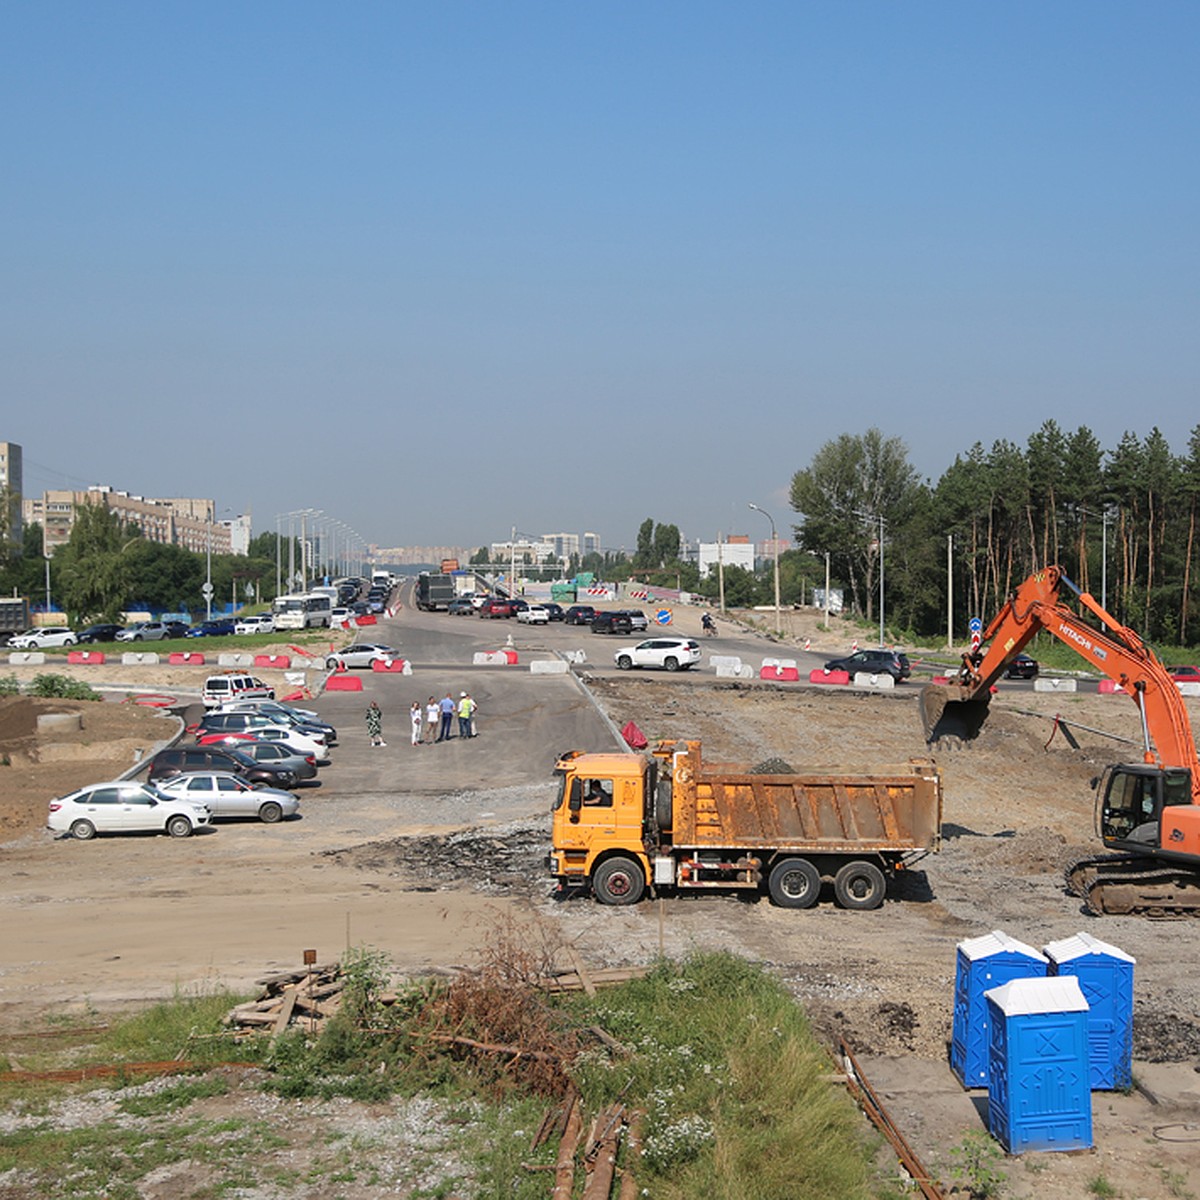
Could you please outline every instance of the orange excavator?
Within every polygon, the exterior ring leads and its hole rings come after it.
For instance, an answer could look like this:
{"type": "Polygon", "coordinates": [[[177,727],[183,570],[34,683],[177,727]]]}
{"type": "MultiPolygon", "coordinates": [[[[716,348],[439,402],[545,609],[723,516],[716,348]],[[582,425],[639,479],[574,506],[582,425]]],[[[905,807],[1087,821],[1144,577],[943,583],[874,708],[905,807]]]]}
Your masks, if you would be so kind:
{"type": "Polygon", "coordinates": [[[1106,847],[1123,853],[1084,859],[1067,870],[1068,887],[1095,913],[1165,916],[1200,915],[1200,763],[1187,709],[1178,688],[1156,655],[1133,630],[1119,623],[1091,595],[1078,589],[1056,565],[1030,575],[985,629],[979,649],[964,656],[959,672],[949,683],[927,686],[921,697],[926,739],[932,745],[946,740],[969,741],[978,734],[987,715],[992,687],[1013,659],[1040,630],[1055,636],[1112,681],[1133,700],[1141,716],[1142,762],[1112,764],[1095,782],[1097,831],[1106,847]],[[1064,587],[1073,593],[1081,609],[1099,622],[1099,629],[1059,598],[1064,587]]]}

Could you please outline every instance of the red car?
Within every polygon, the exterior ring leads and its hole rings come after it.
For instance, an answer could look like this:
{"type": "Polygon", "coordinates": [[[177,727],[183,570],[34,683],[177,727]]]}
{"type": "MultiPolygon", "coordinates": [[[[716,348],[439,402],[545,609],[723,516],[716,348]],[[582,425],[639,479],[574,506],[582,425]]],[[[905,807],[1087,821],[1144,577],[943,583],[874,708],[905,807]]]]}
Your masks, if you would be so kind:
{"type": "Polygon", "coordinates": [[[1176,665],[1166,667],[1167,671],[1177,683],[1182,682],[1200,682],[1200,667],[1193,665],[1176,665]]]}
{"type": "Polygon", "coordinates": [[[493,599],[484,603],[480,610],[480,616],[490,618],[508,618],[513,616],[513,610],[511,605],[507,600],[493,599]]]}

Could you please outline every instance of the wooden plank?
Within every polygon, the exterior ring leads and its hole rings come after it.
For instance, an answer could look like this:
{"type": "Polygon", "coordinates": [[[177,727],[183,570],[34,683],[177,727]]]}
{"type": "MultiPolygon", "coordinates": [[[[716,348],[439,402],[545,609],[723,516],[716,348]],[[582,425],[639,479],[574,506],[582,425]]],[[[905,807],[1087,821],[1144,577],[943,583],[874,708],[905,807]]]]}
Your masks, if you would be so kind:
{"type": "Polygon", "coordinates": [[[273,1038],[278,1037],[286,1028],[291,1018],[299,992],[299,985],[289,987],[285,994],[284,1002],[276,1019],[272,1034],[273,1038]]]}
{"type": "Polygon", "coordinates": [[[582,959],[574,945],[568,942],[566,946],[567,953],[575,966],[579,979],[586,994],[590,996],[596,996],[596,988],[587,971],[582,959]]]}

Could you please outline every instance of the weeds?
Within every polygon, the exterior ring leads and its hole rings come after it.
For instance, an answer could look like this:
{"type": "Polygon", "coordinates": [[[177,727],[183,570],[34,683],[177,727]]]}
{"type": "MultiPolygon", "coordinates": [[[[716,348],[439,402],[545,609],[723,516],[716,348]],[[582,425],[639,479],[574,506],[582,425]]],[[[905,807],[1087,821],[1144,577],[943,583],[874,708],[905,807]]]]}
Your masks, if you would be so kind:
{"type": "Polygon", "coordinates": [[[978,1200],[988,1200],[1001,1196],[1008,1176],[998,1168],[1004,1154],[993,1138],[982,1130],[975,1130],[966,1134],[961,1143],[949,1151],[955,1160],[950,1173],[966,1185],[972,1197],[978,1200]]]}
{"type": "Polygon", "coordinates": [[[102,697],[88,683],[58,674],[38,674],[33,679],[30,689],[30,694],[39,697],[58,698],[89,701],[99,701],[102,697]]]}

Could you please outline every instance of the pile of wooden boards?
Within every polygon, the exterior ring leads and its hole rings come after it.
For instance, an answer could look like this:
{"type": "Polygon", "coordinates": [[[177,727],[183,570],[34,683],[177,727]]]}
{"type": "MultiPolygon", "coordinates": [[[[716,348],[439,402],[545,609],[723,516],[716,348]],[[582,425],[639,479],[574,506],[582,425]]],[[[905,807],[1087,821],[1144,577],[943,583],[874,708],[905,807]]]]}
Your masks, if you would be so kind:
{"type": "Polygon", "coordinates": [[[236,1006],[225,1018],[225,1024],[241,1032],[266,1032],[276,1037],[293,1024],[303,1027],[307,1032],[319,1033],[325,1022],[339,1010],[345,979],[338,963],[271,974],[256,981],[264,989],[259,998],[236,1006]]]}

